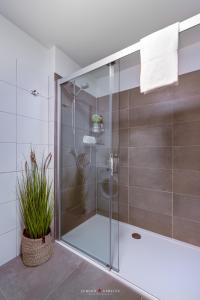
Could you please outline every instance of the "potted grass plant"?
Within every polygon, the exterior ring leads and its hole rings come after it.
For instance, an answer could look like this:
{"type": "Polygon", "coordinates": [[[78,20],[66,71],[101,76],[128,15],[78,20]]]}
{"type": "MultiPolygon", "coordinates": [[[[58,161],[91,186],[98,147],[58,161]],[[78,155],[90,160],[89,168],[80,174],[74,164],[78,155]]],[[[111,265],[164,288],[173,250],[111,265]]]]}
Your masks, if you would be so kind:
{"type": "Polygon", "coordinates": [[[25,161],[25,168],[23,172],[22,177],[18,182],[18,195],[22,219],[24,227],[22,238],[22,257],[23,263],[27,266],[37,266],[47,261],[52,256],[53,248],[50,225],[51,225],[53,214],[53,207],[50,200],[52,183],[49,183],[47,177],[47,170],[53,156],[50,154],[39,164],[36,159],[35,152],[31,150],[29,162],[25,161]]]}

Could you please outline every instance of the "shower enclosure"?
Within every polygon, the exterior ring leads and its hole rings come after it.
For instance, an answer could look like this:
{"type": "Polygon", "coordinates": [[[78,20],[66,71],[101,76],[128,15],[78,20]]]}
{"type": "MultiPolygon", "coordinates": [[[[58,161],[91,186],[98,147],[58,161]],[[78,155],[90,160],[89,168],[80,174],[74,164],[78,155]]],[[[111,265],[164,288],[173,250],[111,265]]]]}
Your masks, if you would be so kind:
{"type": "Polygon", "coordinates": [[[179,56],[179,84],[165,87],[145,95],[140,93],[140,69],[139,42],[76,72],[69,77],[58,81],[56,156],[56,176],[55,180],[56,194],[56,237],[61,243],[72,247],[112,270],[111,274],[119,277],[132,284],[133,288],[147,299],[177,300],[200,299],[200,290],[198,280],[200,273],[200,243],[199,235],[200,229],[200,134],[200,37],[199,32],[200,14],[180,23],[180,33],[179,56]]]}
{"type": "Polygon", "coordinates": [[[100,68],[61,84],[60,89],[59,140],[59,184],[60,204],[59,231],[58,235],[60,239],[81,251],[110,268],[117,270],[119,266],[118,259],[118,161],[119,155],[118,146],[119,142],[118,133],[118,112],[119,98],[118,94],[119,86],[119,62],[113,62],[100,68]],[[82,227],[82,223],[87,224],[87,230],[82,227]]]}

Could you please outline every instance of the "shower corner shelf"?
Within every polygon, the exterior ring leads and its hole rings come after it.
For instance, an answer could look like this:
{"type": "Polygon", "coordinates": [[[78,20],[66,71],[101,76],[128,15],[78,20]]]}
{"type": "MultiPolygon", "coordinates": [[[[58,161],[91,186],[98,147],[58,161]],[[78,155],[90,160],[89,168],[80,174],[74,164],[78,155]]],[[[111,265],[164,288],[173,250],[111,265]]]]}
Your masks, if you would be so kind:
{"type": "Polygon", "coordinates": [[[92,129],[92,133],[96,135],[100,135],[100,134],[104,133],[104,129],[100,129],[99,131],[94,131],[96,130],[92,129]]]}
{"type": "Polygon", "coordinates": [[[96,145],[101,146],[105,146],[105,143],[96,143],[96,145]]]}

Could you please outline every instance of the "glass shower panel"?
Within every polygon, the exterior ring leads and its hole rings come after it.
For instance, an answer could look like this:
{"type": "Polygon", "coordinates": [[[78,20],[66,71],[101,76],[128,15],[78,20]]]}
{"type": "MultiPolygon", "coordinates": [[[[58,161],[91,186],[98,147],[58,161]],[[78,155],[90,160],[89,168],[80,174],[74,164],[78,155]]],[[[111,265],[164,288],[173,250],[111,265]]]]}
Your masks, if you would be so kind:
{"type": "Polygon", "coordinates": [[[61,236],[62,240],[104,264],[118,270],[118,168],[117,164],[118,160],[118,97],[119,79],[118,64],[110,64],[66,83],[61,86],[61,141],[60,150],[61,220],[61,236]]]}

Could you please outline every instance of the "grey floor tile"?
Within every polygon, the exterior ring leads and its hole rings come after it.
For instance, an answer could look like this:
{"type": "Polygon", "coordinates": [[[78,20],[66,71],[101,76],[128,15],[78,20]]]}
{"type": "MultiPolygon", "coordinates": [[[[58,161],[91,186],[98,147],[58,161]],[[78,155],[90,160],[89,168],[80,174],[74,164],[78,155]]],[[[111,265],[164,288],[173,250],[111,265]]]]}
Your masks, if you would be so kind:
{"type": "Polygon", "coordinates": [[[131,300],[141,300],[141,296],[108,275],[87,262],[83,262],[76,271],[73,272],[54,292],[47,297],[48,300],[81,300],[96,299],[98,300],[103,299],[118,300],[122,299],[131,300]],[[96,289],[99,290],[99,294],[91,292],[96,289]],[[105,290],[105,294],[103,294],[103,290],[105,290]]]}
{"type": "Polygon", "coordinates": [[[6,299],[0,290],[0,300],[6,300],[6,299]]]}
{"type": "Polygon", "coordinates": [[[52,291],[59,285],[80,265],[83,260],[71,252],[62,247],[55,243],[55,251],[53,257],[49,261],[42,265],[37,267],[32,268],[28,268],[24,266],[22,262],[20,257],[13,260],[0,268],[0,288],[5,296],[9,300],[42,300],[46,298],[48,294],[52,291]]]}
{"type": "Polygon", "coordinates": [[[55,252],[52,258],[46,263],[40,266],[32,268],[25,267],[19,257],[11,261],[0,268],[0,300],[80,300],[85,300],[94,298],[98,300],[103,299],[118,300],[122,299],[131,300],[141,300],[141,296],[137,294],[132,290],[122,284],[107,274],[68,250],[57,244],[55,244],[55,252]],[[95,289],[100,289],[98,294],[92,294],[91,290],[95,289]],[[85,290],[90,290],[90,294],[85,290]],[[106,294],[102,294],[104,290],[106,294]]]}

